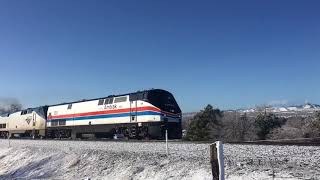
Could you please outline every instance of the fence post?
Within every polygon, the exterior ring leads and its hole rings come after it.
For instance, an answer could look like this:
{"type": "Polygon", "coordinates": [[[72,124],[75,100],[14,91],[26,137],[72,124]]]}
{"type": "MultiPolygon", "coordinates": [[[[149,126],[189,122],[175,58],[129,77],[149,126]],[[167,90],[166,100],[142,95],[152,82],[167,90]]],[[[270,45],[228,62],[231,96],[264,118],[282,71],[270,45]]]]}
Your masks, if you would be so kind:
{"type": "Polygon", "coordinates": [[[166,129],[165,133],[166,145],[166,155],[168,156],[169,155],[168,148],[168,133],[166,129]]]}
{"type": "Polygon", "coordinates": [[[8,141],[9,149],[11,147],[10,140],[10,134],[8,132],[8,141]]]}
{"type": "Polygon", "coordinates": [[[221,141],[218,141],[210,145],[210,160],[212,172],[213,180],[224,180],[224,159],[223,150],[223,146],[221,141]]]}

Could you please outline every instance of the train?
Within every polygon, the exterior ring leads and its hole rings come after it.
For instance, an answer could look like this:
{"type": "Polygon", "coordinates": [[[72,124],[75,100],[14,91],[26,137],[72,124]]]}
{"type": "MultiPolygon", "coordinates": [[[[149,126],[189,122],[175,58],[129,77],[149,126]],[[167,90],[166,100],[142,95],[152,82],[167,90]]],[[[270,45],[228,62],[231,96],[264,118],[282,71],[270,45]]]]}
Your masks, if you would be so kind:
{"type": "Polygon", "coordinates": [[[112,95],[104,97],[50,105],[46,105],[34,108],[30,108],[9,114],[4,117],[0,117],[0,136],[4,138],[19,138],[23,137],[32,138],[68,138],[72,139],[83,138],[114,138],[137,139],[164,139],[167,133],[168,139],[181,139],[182,135],[182,115],[181,110],[174,97],[170,92],[162,89],[153,89],[118,95],[112,95]]]}

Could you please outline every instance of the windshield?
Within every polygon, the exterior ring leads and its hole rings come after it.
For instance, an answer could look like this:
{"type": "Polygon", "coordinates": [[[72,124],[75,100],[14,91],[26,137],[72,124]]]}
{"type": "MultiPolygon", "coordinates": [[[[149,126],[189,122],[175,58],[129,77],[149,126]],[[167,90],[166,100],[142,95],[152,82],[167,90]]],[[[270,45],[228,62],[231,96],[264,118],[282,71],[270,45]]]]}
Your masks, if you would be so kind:
{"type": "Polygon", "coordinates": [[[172,94],[166,91],[162,90],[153,90],[148,93],[148,101],[152,104],[164,111],[170,112],[173,113],[181,113],[181,111],[179,107],[172,94]]]}

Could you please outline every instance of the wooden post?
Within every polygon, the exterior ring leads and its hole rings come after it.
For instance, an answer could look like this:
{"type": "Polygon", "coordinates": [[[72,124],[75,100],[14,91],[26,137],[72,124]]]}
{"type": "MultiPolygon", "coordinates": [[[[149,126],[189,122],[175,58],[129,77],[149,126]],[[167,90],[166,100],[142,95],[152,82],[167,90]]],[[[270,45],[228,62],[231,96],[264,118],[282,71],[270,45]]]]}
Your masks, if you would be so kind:
{"type": "Polygon", "coordinates": [[[213,180],[224,180],[224,162],[223,147],[222,143],[219,141],[216,142],[210,145],[210,161],[212,170],[212,174],[213,180]]]}

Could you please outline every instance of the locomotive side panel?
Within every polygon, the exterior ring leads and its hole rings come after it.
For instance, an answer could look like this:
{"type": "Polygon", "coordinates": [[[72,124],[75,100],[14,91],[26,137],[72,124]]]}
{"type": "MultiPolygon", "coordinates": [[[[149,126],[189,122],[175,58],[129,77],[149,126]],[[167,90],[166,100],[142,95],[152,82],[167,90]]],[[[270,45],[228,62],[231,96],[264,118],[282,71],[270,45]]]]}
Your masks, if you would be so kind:
{"type": "MultiPolygon", "coordinates": [[[[117,96],[113,103],[105,104],[107,103],[99,103],[100,99],[98,100],[75,103],[49,107],[48,116],[47,127],[62,126],[73,126],[90,125],[113,124],[133,123],[152,122],[157,122],[161,121],[160,110],[147,102],[141,101],[134,102],[135,105],[134,108],[131,101],[130,103],[127,96],[127,100],[122,102],[117,102],[117,96]]],[[[102,100],[106,101],[105,99],[102,100]]]]}

